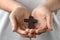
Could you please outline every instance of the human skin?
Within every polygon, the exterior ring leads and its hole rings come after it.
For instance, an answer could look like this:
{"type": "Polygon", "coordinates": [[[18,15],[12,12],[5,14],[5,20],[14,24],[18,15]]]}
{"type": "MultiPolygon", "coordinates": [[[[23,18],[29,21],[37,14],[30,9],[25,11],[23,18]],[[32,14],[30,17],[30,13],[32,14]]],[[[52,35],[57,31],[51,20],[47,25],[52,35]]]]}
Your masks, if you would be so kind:
{"type": "Polygon", "coordinates": [[[0,0],[0,8],[5,10],[9,12],[10,12],[19,7],[23,7],[23,5],[19,3],[18,3],[14,0],[0,0]]]}
{"type": "Polygon", "coordinates": [[[33,36],[29,36],[29,33],[28,35],[29,31],[28,24],[24,22],[24,19],[28,19],[28,18],[30,15],[30,13],[28,9],[23,5],[19,3],[14,0],[0,0],[0,8],[5,10],[9,12],[10,13],[9,17],[12,27],[12,31],[17,33],[25,37],[33,37],[34,35],[33,36]]]}
{"type": "Polygon", "coordinates": [[[28,16],[31,14],[29,13],[28,9],[26,7],[21,4],[16,2],[15,0],[0,0],[0,8],[6,10],[6,11],[10,12],[10,15],[9,18],[10,18],[10,21],[12,26],[12,29],[14,32],[17,32],[18,34],[24,35],[25,37],[32,37],[37,35],[39,35],[45,32],[49,29],[49,30],[52,30],[53,29],[51,25],[51,12],[54,11],[60,8],[60,3],[59,2],[60,2],[60,0],[48,0],[40,6],[40,5],[37,7],[32,11],[32,15],[34,18],[37,19],[39,23],[37,23],[35,24],[35,29],[32,29],[30,30],[30,29],[28,29],[28,25],[26,23],[23,22],[23,19],[28,18],[28,16]],[[30,33],[27,35],[28,30],[29,30],[30,33]],[[24,27],[22,29],[24,29],[24,30],[21,30],[21,27],[24,27]],[[17,22],[18,24],[21,24],[21,25],[17,25],[17,22]],[[25,26],[21,26],[21,25],[25,25],[25,26]],[[32,34],[31,33],[34,33],[34,35],[32,34]],[[21,18],[23,16],[23,18],[21,18]],[[20,29],[19,26],[20,26],[20,29]],[[21,10],[23,10],[21,11],[21,10]],[[22,11],[24,11],[22,12],[22,11]],[[38,15],[40,15],[38,16],[38,15]],[[16,21],[16,20],[18,20],[16,21]],[[24,30],[26,30],[24,31],[24,30]],[[20,14],[20,15],[19,14],[20,14]],[[23,15],[24,15],[24,16],[23,15]],[[36,34],[35,34],[36,33],[36,34]]]}
{"type": "Polygon", "coordinates": [[[41,5],[37,6],[32,12],[32,16],[39,21],[35,24],[35,32],[38,36],[39,35],[47,31],[48,30],[53,30],[52,23],[52,12],[57,10],[60,9],[60,0],[47,0],[46,2],[41,5]]]}

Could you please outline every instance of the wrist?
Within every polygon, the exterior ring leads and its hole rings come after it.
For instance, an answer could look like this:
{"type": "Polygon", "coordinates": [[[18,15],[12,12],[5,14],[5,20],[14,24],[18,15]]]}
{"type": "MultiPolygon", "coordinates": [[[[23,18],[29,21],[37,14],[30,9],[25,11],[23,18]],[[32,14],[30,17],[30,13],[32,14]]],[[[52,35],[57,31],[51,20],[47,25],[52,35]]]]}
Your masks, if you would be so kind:
{"type": "Polygon", "coordinates": [[[25,7],[21,4],[15,1],[12,1],[11,5],[12,4],[11,6],[10,4],[10,12],[18,8],[23,8],[25,7]]]}
{"type": "Polygon", "coordinates": [[[26,8],[23,6],[18,5],[18,6],[13,7],[11,11],[13,11],[19,8],[19,9],[22,8],[26,8]]]}
{"type": "Polygon", "coordinates": [[[24,7],[24,6],[17,2],[12,0],[2,0],[4,1],[1,0],[0,3],[0,8],[9,12],[10,12],[19,7],[24,7]]]}
{"type": "Polygon", "coordinates": [[[52,0],[48,1],[42,5],[51,11],[55,11],[59,9],[60,7],[60,0],[52,0]]]}

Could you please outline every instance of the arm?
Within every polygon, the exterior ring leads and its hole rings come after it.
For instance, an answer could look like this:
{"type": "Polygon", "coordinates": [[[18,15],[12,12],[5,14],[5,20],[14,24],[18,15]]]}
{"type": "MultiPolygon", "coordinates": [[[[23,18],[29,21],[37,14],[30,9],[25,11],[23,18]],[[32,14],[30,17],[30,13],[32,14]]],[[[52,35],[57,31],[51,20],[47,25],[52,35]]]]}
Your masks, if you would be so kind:
{"type": "Polygon", "coordinates": [[[46,3],[42,4],[51,11],[54,11],[59,9],[60,7],[60,0],[47,0],[46,3]]]}
{"type": "Polygon", "coordinates": [[[0,8],[5,10],[9,12],[10,12],[16,8],[18,7],[22,7],[22,5],[18,3],[14,0],[0,0],[0,8]]]}
{"type": "Polygon", "coordinates": [[[52,11],[55,11],[59,9],[60,7],[60,0],[47,0],[46,2],[41,5],[40,5],[36,8],[33,10],[32,15],[37,21],[38,19],[38,22],[34,25],[36,30],[35,31],[36,34],[39,35],[46,32],[48,30],[53,30],[52,23],[52,11]]]}
{"type": "MultiPolygon", "coordinates": [[[[9,16],[10,21],[12,26],[12,31],[17,33],[25,37],[30,37],[32,36],[28,35],[29,31],[27,29],[28,29],[28,25],[24,22],[24,19],[29,17],[30,15],[30,14],[27,8],[22,5],[18,3],[14,0],[0,0],[0,8],[5,10],[9,12],[11,12],[9,16]],[[27,30],[28,32],[25,31],[27,30]]],[[[34,36],[34,35],[33,34],[33,36],[34,36]]]]}

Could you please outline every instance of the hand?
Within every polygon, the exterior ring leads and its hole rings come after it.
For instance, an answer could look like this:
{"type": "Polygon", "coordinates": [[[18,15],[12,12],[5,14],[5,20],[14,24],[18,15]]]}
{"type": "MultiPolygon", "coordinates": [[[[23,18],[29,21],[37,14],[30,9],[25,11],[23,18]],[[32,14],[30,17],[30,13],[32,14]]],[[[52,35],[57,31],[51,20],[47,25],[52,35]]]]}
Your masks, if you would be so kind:
{"type": "Polygon", "coordinates": [[[24,19],[28,19],[28,18],[30,14],[27,8],[23,7],[18,7],[12,11],[9,17],[10,18],[11,26],[12,24],[12,29],[14,32],[18,32],[17,33],[22,35],[28,37],[26,30],[27,28],[28,30],[28,24],[24,22],[24,19]]]}
{"type": "Polygon", "coordinates": [[[52,15],[51,11],[50,11],[46,8],[43,6],[39,6],[33,10],[32,15],[37,21],[38,19],[38,21],[35,25],[34,23],[35,27],[35,33],[39,35],[40,34],[46,32],[48,29],[51,30],[53,29],[51,23],[51,19],[52,21],[51,16],[52,15]]]}

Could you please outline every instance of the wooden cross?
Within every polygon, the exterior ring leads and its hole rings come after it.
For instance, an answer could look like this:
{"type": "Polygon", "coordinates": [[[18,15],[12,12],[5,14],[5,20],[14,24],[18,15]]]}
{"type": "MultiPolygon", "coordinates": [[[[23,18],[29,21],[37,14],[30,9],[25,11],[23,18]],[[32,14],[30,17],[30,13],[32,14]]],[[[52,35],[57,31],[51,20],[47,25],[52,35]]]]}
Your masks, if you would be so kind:
{"type": "Polygon", "coordinates": [[[34,28],[34,24],[37,23],[37,20],[35,19],[31,16],[29,16],[29,19],[23,19],[25,20],[23,21],[28,23],[28,27],[31,29],[32,29],[34,28]]]}
{"type": "MultiPolygon", "coordinates": [[[[28,23],[28,27],[29,29],[33,29],[34,28],[34,24],[37,23],[37,20],[35,19],[31,16],[29,16],[29,19],[23,19],[25,20],[23,21],[28,23]]],[[[31,37],[30,40],[32,40],[31,37]]]]}

